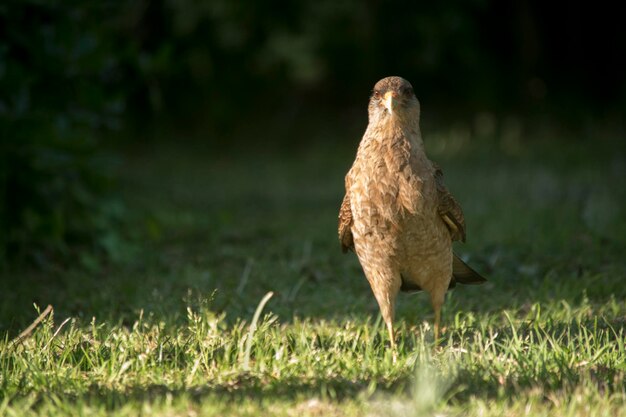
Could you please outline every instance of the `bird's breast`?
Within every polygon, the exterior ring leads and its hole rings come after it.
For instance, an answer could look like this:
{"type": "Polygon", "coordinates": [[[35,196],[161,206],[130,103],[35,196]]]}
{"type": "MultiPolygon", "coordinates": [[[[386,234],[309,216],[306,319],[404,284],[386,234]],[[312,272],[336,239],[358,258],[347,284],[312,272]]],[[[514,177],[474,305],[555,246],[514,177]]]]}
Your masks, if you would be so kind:
{"type": "Polygon", "coordinates": [[[403,217],[417,215],[426,210],[427,198],[434,190],[434,183],[431,179],[427,169],[420,169],[422,163],[427,168],[421,157],[413,151],[407,141],[398,140],[394,141],[371,143],[361,149],[352,170],[353,174],[351,180],[351,202],[353,206],[354,215],[365,220],[370,216],[375,223],[383,219],[397,224],[403,217]]]}

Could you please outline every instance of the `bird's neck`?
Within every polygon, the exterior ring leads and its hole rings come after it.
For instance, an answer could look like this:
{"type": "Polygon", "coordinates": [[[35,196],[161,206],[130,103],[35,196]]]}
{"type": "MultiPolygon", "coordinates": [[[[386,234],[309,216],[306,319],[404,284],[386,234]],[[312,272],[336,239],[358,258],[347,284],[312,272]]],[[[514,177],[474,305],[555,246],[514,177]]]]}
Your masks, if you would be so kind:
{"type": "Polygon", "coordinates": [[[369,126],[372,130],[370,137],[379,142],[379,146],[394,148],[396,147],[407,148],[415,155],[420,156],[425,156],[424,146],[419,125],[419,122],[409,122],[401,119],[389,118],[369,126]]]}

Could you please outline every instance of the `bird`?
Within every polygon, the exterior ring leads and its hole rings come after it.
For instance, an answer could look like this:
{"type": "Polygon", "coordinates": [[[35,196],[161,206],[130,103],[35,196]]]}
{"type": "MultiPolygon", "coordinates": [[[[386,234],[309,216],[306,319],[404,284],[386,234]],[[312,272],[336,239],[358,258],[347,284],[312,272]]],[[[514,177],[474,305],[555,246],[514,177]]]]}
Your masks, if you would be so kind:
{"type": "Polygon", "coordinates": [[[397,297],[400,291],[409,292],[425,291],[429,294],[434,313],[434,341],[439,341],[441,310],[447,290],[458,284],[481,284],[487,280],[460,259],[453,251],[452,245],[455,240],[465,242],[466,230],[463,212],[460,205],[445,186],[442,169],[426,156],[420,129],[420,104],[410,83],[401,77],[391,76],[382,79],[375,84],[368,105],[368,125],[360,142],[354,162],[345,177],[345,194],[339,211],[338,234],[343,252],[354,251],[357,256],[377,302],[388,331],[391,347],[395,353],[394,314],[397,297]]]}

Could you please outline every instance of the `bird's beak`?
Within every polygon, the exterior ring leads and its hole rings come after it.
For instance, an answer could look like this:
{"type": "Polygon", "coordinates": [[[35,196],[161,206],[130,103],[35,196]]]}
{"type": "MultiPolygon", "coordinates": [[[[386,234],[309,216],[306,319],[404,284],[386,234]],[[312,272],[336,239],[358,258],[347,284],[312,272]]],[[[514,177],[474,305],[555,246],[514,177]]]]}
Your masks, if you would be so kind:
{"type": "Polygon", "coordinates": [[[384,98],[384,102],[385,106],[391,115],[393,111],[397,106],[397,95],[394,91],[389,91],[385,93],[384,98]]]}

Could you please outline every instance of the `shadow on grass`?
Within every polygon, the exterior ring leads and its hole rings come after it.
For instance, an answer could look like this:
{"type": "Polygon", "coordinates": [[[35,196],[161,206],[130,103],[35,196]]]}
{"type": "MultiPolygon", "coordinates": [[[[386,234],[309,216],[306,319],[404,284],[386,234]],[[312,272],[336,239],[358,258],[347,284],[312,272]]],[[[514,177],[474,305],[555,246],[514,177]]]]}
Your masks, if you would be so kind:
{"type": "MultiPolygon", "coordinates": [[[[276,294],[267,308],[287,323],[297,317],[344,320],[357,316],[378,316],[378,309],[355,255],[342,256],[336,237],[336,215],[342,197],[343,179],[355,149],[335,151],[335,146],[294,155],[268,154],[220,158],[181,147],[161,149],[130,157],[123,171],[123,194],[134,217],[131,234],[138,237],[122,262],[116,265],[83,267],[79,261],[57,271],[8,273],[0,278],[0,292],[9,302],[0,304],[0,331],[15,335],[36,317],[31,306],[52,304],[58,317],[73,316],[88,323],[94,316],[100,321],[131,325],[142,311],[162,321],[184,323],[186,307],[211,299],[211,309],[227,313],[227,320],[249,319],[262,296],[270,290],[276,294]],[[248,279],[243,279],[248,262],[252,264],[248,279]]],[[[594,190],[596,178],[603,178],[603,184],[617,184],[604,178],[617,175],[599,165],[600,156],[589,162],[586,150],[572,156],[576,161],[560,171],[553,167],[550,155],[561,156],[557,143],[538,171],[530,144],[524,160],[506,159],[489,147],[489,153],[467,149],[452,158],[449,178],[460,194],[466,193],[466,213],[472,242],[456,248],[462,253],[471,254],[470,264],[486,275],[490,282],[478,288],[458,287],[448,301],[443,312],[466,311],[482,314],[563,300],[574,308],[587,300],[598,304],[626,296],[622,243],[581,233],[580,206],[586,204],[585,194],[594,190]],[[582,178],[571,179],[579,165],[582,178]],[[534,171],[550,173],[547,180],[534,171]]],[[[433,317],[427,297],[400,297],[399,318],[413,323],[433,317]]],[[[613,206],[598,207],[598,216],[613,206]]],[[[617,190],[606,188],[609,196],[617,190]]]]}
{"type": "MultiPolygon", "coordinates": [[[[258,272],[253,268],[247,286],[239,292],[245,262],[238,254],[209,257],[183,255],[183,260],[155,260],[152,266],[137,265],[105,271],[91,272],[78,269],[54,274],[30,273],[0,284],[3,295],[12,302],[0,305],[0,329],[13,338],[37,316],[32,306],[36,302],[41,308],[53,304],[58,321],[70,316],[87,325],[94,316],[98,321],[131,326],[142,312],[154,320],[181,325],[186,324],[186,309],[203,307],[218,313],[225,312],[229,323],[242,319],[249,320],[259,301],[268,290],[276,294],[265,309],[279,317],[281,323],[291,323],[295,317],[311,319],[340,321],[378,317],[378,306],[354,256],[348,258],[324,252],[317,259],[314,254],[305,264],[290,265],[299,255],[284,259],[268,259],[258,272]],[[280,266],[272,270],[273,261],[280,266]]],[[[547,305],[562,302],[573,309],[589,304],[594,308],[626,296],[622,276],[618,273],[579,273],[576,264],[527,275],[520,274],[512,263],[488,276],[489,282],[481,286],[457,286],[444,305],[444,322],[450,323],[456,312],[470,312],[480,316],[516,309],[523,313],[534,304],[547,305]]],[[[397,319],[412,325],[433,320],[433,312],[426,294],[401,294],[398,303],[397,319]]]]}
{"type": "MultiPolygon", "coordinates": [[[[166,398],[182,398],[197,403],[213,400],[221,405],[236,404],[245,400],[261,404],[269,398],[274,402],[281,401],[296,401],[311,398],[321,398],[337,401],[352,399],[366,391],[370,383],[363,381],[353,381],[337,378],[317,378],[313,379],[281,378],[279,382],[275,382],[270,379],[262,379],[242,373],[236,379],[224,384],[187,387],[176,389],[160,384],[153,384],[142,386],[132,386],[120,390],[93,385],[83,395],[70,395],[53,391],[37,393],[29,402],[33,410],[52,398],[62,398],[63,403],[77,403],[102,405],[110,412],[132,403],[138,404],[163,402],[166,398]]],[[[382,381],[374,381],[379,386],[384,386],[386,390],[397,392],[399,388],[406,385],[406,381],[382,381]]],[[[14,402],[18,402],[24,397],[16,396],[9,401],[9,406],[14,402]]]]}
{"type": "MultiPolygon", "coordinates": [[[[261,405],[266,400],[291,402],[314,398],[339,401],[361,397],[366,400],[392,394],[401,400],[412,401],[416,394],[413,378],[409,374],[392,380],[383,378],[364,380],[351,380],[336,377],[302,378],[292,377],[275,379],[270,376],[261,377],[245,373],[240,373],[232,377],[228,382],[201,386],[183,387],[176,389],[160,384],[129,386],[123,389],[116,389],[93,385],[82,395],[69,395],[52,391],[38,393],[31,407],[35,409],[52,396],[62,399],[64,403],[71,402],[102,405],[111,412],[129,404],[159,403],[167,398],[189,400],[195,403],[215,401],[223,405],[252,401],[261,405]]],[[[542,373],[535,378],[521,377],[498,381],[486,380],[482,371],[460,370],[446,390],[441,392],[442,399],[451,404],[463,405],[472,397],[478,397],[484,400],[517,398],[527,392],[540,390],[545,400],[549,401],[551,393],[572,391],[580,384],[606,395],[620,391],[624,388],[616,370],[598,365],[581,372],[573,370],[563,375],[552,372],[542,373]]],[[[22,396],[16,396],[7,403],[20,400],[22,396]]]]}

